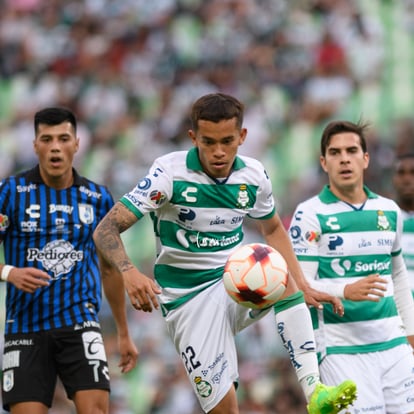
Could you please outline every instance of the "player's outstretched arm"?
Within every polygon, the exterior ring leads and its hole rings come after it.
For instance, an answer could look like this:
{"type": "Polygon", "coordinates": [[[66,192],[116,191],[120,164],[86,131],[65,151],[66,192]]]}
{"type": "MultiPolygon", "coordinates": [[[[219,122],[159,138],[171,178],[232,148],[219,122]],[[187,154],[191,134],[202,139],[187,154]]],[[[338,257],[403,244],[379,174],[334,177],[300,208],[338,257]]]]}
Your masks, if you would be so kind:
{"type": "Polygon", "coordinates": [[[307,305],[315,307],[319,309],[323,308],[323,303],[331,303],[335,312],[342,316],[344,311],[341,300],[337,297],[321,291],[319,291],[311,287],[304,275],[295,254],[288,234],[278,214],[276,214],[271,218],[260,222],[261,226],[261,230],[266,242],[280,252],[284,257],[288,265],[289,271],[296,283],[299,289],[303,291],[307,305]]]}
{"type": "Polygon", "coordinates": [[[125,290],[122,275],[99,254],[98,254],[100,265],[101,274],[104,292],[111,309],[117,331],[117,335],[118,347],[120,355],[120,361],[118,365],[123,373],[131,371],[136,365],[139,353],[129,333],[125,295],[125,290]]]}
{"type": "Polygon", "coordinates": [[[154,309],[158,309],[159,305],[156,296],[161,292],[153,280],[137,270],[129,258],[121,238],[121,233],[129,228],[138,221],[137,217],[121,203],[117,202],[102,220],[97,227],[93,236],[95,244],[100,255],[121,273],[124,279],[124,284],[131,302],[135,309],[150,312],[154,309]]]}

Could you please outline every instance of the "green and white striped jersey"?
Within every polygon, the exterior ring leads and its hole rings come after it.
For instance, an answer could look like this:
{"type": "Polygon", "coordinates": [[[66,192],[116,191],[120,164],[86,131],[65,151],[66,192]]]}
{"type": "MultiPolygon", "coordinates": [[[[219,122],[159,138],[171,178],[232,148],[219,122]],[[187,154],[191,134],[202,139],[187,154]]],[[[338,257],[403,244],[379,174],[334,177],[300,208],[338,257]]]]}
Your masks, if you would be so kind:
{"type": "Polygon", "coordinates": [[[319,286],[338,284],[343,286],[375,273],[388,280],[385,296],[378,302],[364,301],[359,302],[342,299],[346,313],[341,317],[334,314],[331,305],[325,305],[322,311],[311,309],[319,357],[323,358],[325,354],[344,353],[351,354],[389,349],[399,344],[407,342],[406,335],[394,298],[394,288],[392,276],[392,256],[401,254],[402,217],[400,209],[394,201],[375,194],[365,187],[367,199],[363,205],[356,207],[340,200],[325,186],[320,194],[298,205],[293,216],[289,231],[296,255],[303,266],[307,278],[311,280],[319,280],[319,286]],[[315,274],[306,274],[306,268],[315,268],[315,274]],[[310,261],[318,264],[315,266],[308,266],[310,261]]]}
{"type": "Polygon", "coordinates": [[[414,212],[407,212],[402,210],[403,224],[402,247],[403,255],[409,276],[410,284],[413,296],[414,298],[414,212]]]}
{"type": "Polygon", "coordinates": [[[164,312],[174,308],[190,299],[199,292],[222,278],[224,265],[229,255],[243,240],[242,224],[246,215],[256,219],[267,219],[276,214],[271,182],[260,162],[249,157],[237,156],[230,176],[221,180],[211,178],[203,172],[196,147],[188,151],[179,151],[170,153],[155,160],[148,173],[133,190],[122,197],[120,201],[139,218],[149,212],[153,220],[155,234],[157,239],[157,256],[154,269],[155,278],[162,290],[159,300],[163,307],[164,312]]]}

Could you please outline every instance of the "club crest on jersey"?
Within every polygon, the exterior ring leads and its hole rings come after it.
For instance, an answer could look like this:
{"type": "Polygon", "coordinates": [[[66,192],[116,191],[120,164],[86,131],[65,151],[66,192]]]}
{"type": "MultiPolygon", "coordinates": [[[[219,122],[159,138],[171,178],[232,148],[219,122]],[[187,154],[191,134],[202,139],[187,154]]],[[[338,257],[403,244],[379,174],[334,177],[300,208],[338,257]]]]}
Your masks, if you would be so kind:
{"type": "Polygon", "coordinates": [[[239,190],[237,201],[237,206],[241,208],[245,209],[249,207],[249,200],[250,202],[249,196],[247,191],[247,187],[245,184],[241,184],[243,185],[240,185],[239,190]]]}
{"type": "Polygon", "coordinates": [[[377,213],[377,228],[381,230],[389,230],[391,226],[385,214],[382,210],[378,210],[377,213]]]}
{"type": "Polygon", "coordinates": [[[92,206],[88,204],[79,204],[79,217],[81,221],[85,224],[89,224],[93,223],[94,219],[94,211],[92,206]]]}
{"type": "Polygon", "coordinates": [[[205,398],[211,395],[212,391],[212,387],[210,383],[204,380],[199,376],[197,376],[196,378],[195,376],[194,382],[196,385],[197,391],[200,396],[205,398]]]}
{"type": "Polygon", "coordinates": [[[14,371],[12,370],[7,370],[3,375],[3,389],[5,392],[9,392],[14,386],[14,371]]]}
{"type": "Polygon", "coordinates": [[[6,230],[9,225],[9,220],[7,215],[0,214],[0,231],[2,231],[6,230]]]}

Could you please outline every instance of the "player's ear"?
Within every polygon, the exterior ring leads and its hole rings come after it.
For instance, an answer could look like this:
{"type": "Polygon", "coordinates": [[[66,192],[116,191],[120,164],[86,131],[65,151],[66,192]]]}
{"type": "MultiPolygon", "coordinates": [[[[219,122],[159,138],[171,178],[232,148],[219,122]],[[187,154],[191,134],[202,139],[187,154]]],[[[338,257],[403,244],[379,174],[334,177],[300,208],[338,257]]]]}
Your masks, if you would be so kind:
{"type": "Polygon", "coordinates": [[[195,146],[196,142],[196,135],[194,131],[195,130],[190,129],[189,131],[188,129],[188,135],[192,141],[192,142],[195,146]]]}
{"type": "Polygon", "coordinates": [[[243,128],[240,130],[240,134],[239,145],[242,145],[244,142],[246,138],[247,134],[247,129],[245,128],[243,128]]]}
{"type": "Polygon", "coordinates": [[[321,155],[320,158],[320,164],[322,168],[326,173],[327,171],[326,164],[326,160],[324,156],[321,155]]]}

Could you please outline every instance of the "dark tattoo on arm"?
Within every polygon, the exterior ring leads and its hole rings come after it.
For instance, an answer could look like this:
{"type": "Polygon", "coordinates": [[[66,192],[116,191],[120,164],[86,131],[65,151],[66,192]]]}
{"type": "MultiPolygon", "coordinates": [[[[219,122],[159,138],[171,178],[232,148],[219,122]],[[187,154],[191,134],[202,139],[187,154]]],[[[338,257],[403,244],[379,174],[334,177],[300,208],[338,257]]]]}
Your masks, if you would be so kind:
{"type": "Polygon", "coordinates": [[[134,224],[137,220],[137,218],[125,208],[116,204],[110,212],[104,218],[97,227],[94,239],[97,247],[104,258],[111,264],[116,267],[119,271],[123,272],[132,268],[133,266],[129,259],[122,241],[120,234],[134,224]]]}

